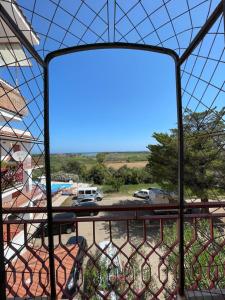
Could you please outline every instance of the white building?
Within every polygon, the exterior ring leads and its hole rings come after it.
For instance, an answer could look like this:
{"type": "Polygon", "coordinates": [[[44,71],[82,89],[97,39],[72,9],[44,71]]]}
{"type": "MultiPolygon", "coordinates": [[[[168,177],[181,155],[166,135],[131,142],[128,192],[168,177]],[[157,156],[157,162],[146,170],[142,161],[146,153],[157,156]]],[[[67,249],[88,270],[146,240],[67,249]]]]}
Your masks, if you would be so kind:
{"type": "MultiPolygon", "coordinates": [[[[33,170],[31,153],[32,145],[36,140],[27,129],[23,130],[22,122],[28,114],[27,104],[16,84],[16,80],[11,84],[0,78],[0,148],[1,164],[2,204],[3,208],[18,207],[33,206],[35,200],[43,198],[43,194],[39,187],[32,184],[32,170],[33,170]]],[[[24,49],[17,38],[4,21],[0,17],[0,69],[1,67],[4,75],[10,67],[13,74],[18,68],[31,66],[31,62],[28,58],[29,54],[24,49]]],[[[20,9],[17,5],[15,1],[9,0],[0,0],[1,4],[11,18],[30,43],[34,46],[39,44],[39,39],[20,9]]],[[[15,249],[19,249],[24,243],[24,234],[18,226],[11,223],[9,233],[5,224],[3,228],[4,237],[9,235],[13,248],[5,247],[5,257],[9,259],[14,253],[15,249]]],[[[26,214],[22,218],[34,218],[33,214],[26,214]]]]}
{"type": "MultiPolygon", "coordinates": [[[[0,66],[5,66],[5,65],[13,67],[14,66],[30,66],[31,64],[25,52],[18,39],[0,17],[0,66]]],[[[10,0],[4,1],[6,0],[0,0],[0,2],[3,7],[18,27],[22,32],[29,42],[34,46],[39,44],[39,39],[24,15],[18,6],[15,1],[10,0]]]]}
{"type": "Polygon", "coordinates": [[[26,102],[18,90],[1,79],[0,80],[0,134],[1,142],[0,153],[1,157],[2,189],[3,187],[2,193],[3,207],[24,206],[28,204],[32,190],[32,159],[30,153],[32,145],[35,141],[30,132],[15,128],[11,123],[13,120],[13,124],[19,122],[27,115],[28,111],[26,107],[26,102]]]}

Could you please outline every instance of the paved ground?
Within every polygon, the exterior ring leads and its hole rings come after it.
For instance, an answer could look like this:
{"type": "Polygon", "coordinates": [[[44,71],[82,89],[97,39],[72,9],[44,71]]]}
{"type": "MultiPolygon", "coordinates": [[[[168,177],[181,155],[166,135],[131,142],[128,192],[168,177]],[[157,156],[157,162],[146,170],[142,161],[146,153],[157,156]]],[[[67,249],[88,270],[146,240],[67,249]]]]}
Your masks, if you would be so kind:
{"type": "MultiPolygon", "coordinates": [[[[123,218],[129,216],[134,217],[134,212],[101,212],[96,216],[87,221],[85,221],[84,217],[79,218],[77,234],[84,237],[87,241],[88,247],[87,251],[90,256],[86,255],[83,264],[85,270],[89,257],[94,257],[98,248],[98,244],[102,241],[110,240],[116,246],[120,254],[120,260],[123,265],[130,261],[130,258],[132,258],[131,264],[133,265],[135,260],[136,265],[139,270],[139,276],[145,274],[144,267],[146,267],[149,274],[149,268],[153,280],[154,288],[158,290],[164,285],[163,281],[167,282],[167,287],[171,286],[172,280],[171,272],[168,275],[168,270],[165,262],[162,263],[161,257],[166,256],[170,253],[170,244],[166,249],[163,245],[165,239],[163,230],[161,230],[166,224],[172,226],[172,222],[164,221],[160,224],[159,221],[144,222],[141,220],[124,221],[123,218]],[[122,220],[112,221],[102,221],[97,219],[100,217],[112,217],[112,215],[122,220]]],[[[117,205],[119,204],[125,206],[133,204],[139,205],[146,203],[146,200],[127,196],[112,196],[106,197],[97,204],[106,205],[117,205]]],[[[55,248],[58,245],[66,245],[68,239],[76,234],[75,232],[68,234],[62,234],[60,240],[57,234],[54,238],[55,248]]],[[[61,206],[66,199],[69,206],[68,196],[60,196],[54,199],[53,204],[55,206],[61,206]]],[[[35,242],[35,246],[41,246],[42,242],[40,238],[37,238],[35,242]]],[[[141,277],[137,284],[140,284],[139,288],[143,288],[143,283],[141,277]]],[[[29,228],[29,233],[34,232],[35,228],[31,226],[33,228],[29,228]]],[[[38,214],[35,218],[42,218],[43,214],[38,214]]],[[[163,295],[159,295],[158,299],[165,299],[163,295]]],[[[45,244],[48,245],[48,238],[45,238],[45,244]]],[[[145,215],[149,213],[146,211],[145,215]]],[[[138,214],[141,215],[140,211],[138,214]]]]}
{"type": "MultiPolygon", "coordinates": [[[[102,212],[97,216],[88,221],[84,221],[84,217],[79,218],[77,234],[86,238],[88,245],[88,254],[94,257],[99,243],[102,241],[111,240],[120,252],[120,259],[123,264],[128,262],[130,258],[135,258],[134,254],[137,248],[137,257],[136,264],[143,274],[145,273],[142,269],[144,265],[149,269],[156,289],[160,289],[162,287],[164,280],[167,282],[167,286],[171,286],[172,280],[172,276],[168,272],[166,264],[162,263],[161,258],[165,255],[165,247],[163,251],[164,232],[160,231],[165,225],[171,226],[172,222],[165,221],[160,224],[159,221],[142,223],[144,221],[135,220],[127,222],[122,220],[114,221],[99,221],[97,217],[108,217],[114,216],[123,218],[129,215],[134,216],[133,212],[102,212]],[[147,257],[147,266],[145,260],[147,257]],[[143,260],[142,254],[145,258],[143,260]]],[[[103,199],[99,204],[104,205],[124,205],[135,204],[137,205],[146,203],[145,200],[127,196],[112,196],[103,199]]],[[[61,239],[61,244],[66,244],[69,238],[75,234],[74,232],[70,234],[62,234],[61,239]]],[[[58,236],[54,237],[55,246],[60,243],[58,236]]],[[[89,256],[85,256],[84,267],[86,265],[89,256]]],[[[159,295],[158,299],[165,299],[163,295],[159,295]]],[[[37,239],[37,244],[40,243],[40,239],[37,239]]],[[[170,251],[168,245],[168,254],[170,251]]],[[[174,247],[172,251],[176,251],[174,247]]],[[[137,282],[142,282],[142,279],[137,282]]],[[[69,203],[67,200],[67,206],[69,203]]]]}
{"type": "MultiPolygon", "coordinates": [[[[123,217],[126,213],[126,216],[131,215],[129,216],[134,216],[134,212],[100,212],[96,217],[92,217],[92,221],[84,221],[85,217],[80,217],[78,224],[78,235],[85,237],[89,247],[93,244],[98,243],[104,240],[110,240],[110,235],[114,242],[122,243],[127,234],[126,226],[126,222],[122,221],[115,222],[115,221],[111,222],[103,221],[97,221],[98,217],[105,217],[105,218],[113,216],[119,217],[119,216],[123,217]]],[[[137,204],[137,205],[145,203],[145,200],[140,199],[132,197],[122,196],[114,196],[116,197],[105,198],[97,204],[104,205],[126,205],[137,204]]],[[[75,234],[73,233],[69,234],[62,234],[61,238],[63,244],[66,244],[69,238],[75,234]]],[[[53,203],[56,207],[61,204],[65,201],[67,197],[63,196],[53,203]]],[[[56,245],[58,242],[58,237],[54,237],[56,245]]],[[[71,202],[67,200],[67,206],[71,202]]]]}
{"type": "MultiPolygon", "coordinates": [[[[150,255],[149,261],[151,265],[151,276],[158,279],[158,269],[161,251],[160,248],[153,252],[151,246],[149,246],[145,243],[141,246],[144,239],[144,227],[142,221],[130,221],[129,224],[125,221],[97,221],[98,217],[105,217],[114,216],[123,218],[126,215],[134,216],[134,212],[101,212],[97,217],[93,217],[93,221],[85,222],[81,221],[85,218],[80,218],[80,222],[78,224],[78,235],[84,236],[86,238],[88,245],[88,252],[93,258],[97,250],[97,246],[101,241],[108,240],[112,240],[114,244],[120,249],[120,260],[123,265],[128,262],[129,258],[132,257],[132,264],[135,263],[140,272],[141,267],[144,263],[141,253],[145,256],[150,255]],[[137,254],[136,259],[134,255],[136,246],[139,246],[139,254],[137,254]]],[[[98,204],[105,205],[117,205],[115,204],[128,205],[135,204],[137,205],[146,203],[146,201],[138,198],[123,196],[113,196],[115,197],[105,198],[98,204]]],[[[154,245],[158,242],[156,236],[159,236],[159,224],[146,224],[146,237],[151,244],[154,245]]],[[[64,234],[62,237],[62,242],[66,243],[69,238],[75,234],[64,234]]],[[[161,269],[161,280],[165,280],[166,274],[161,269]]],[[[55,243],[58,243],[57,237],[55,237],[55,243]]],[[[142,280],[139,280],[139,284],[141,285],[142,280]]],[[[160,282],[156,284],[160,286],[160,282]]],[[[158,297],[159,300],[162,297],[158,297]]]]}
{"type": "MultiPolygon", "coordinates": [[[[80,217],[80,221],[78,224],[78,234],[85,237],[89,246],[96,242],[97,243],[104,240],[109,240],[111,234],[111,239],[116,242],[116,241],[121,244],[123,240],[127,234],[126,226],[126,222],[122,221],[116,221],[118,222],[112,221],[111,223],[106,221],[97,221],[98,217],[105,217],[105,218],[113,216],[119,217],[130,216],[134,216],[134,212],[100,212],[96,217],[92,217],[95,222],[92,221],[86,222],[83,221],[85,217],[80,217]],[[110,230],[111,227],[111,232],[110,230]]],[[[106,197],[100,202],[97,204],[104,205],[129,205],[133,204],[139,205],[147,202],[145,200],[132,197],[122,196],[115,196],[110,198],[106,197]]],[[[63,242],[66,242],[68,235],[63,235],[63,242]]]]}

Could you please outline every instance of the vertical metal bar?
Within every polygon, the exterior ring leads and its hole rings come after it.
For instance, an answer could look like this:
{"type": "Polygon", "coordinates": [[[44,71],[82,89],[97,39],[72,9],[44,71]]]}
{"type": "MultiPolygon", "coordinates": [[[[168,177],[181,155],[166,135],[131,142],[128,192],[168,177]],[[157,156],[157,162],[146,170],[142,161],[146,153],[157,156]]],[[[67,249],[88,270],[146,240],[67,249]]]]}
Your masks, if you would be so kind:
{"type": "Polygon", "coordinates": [[[49,263],[50,273],[51,295],[52,300],[56,299],[55,273],[54,256],[54,241],[52,231],[53,233],[53,227],[52,208],[51,185],[50,159],[50,149],[49,126],[49,84],[48,63],[44,69],[44,130],[45,162],[46,186],[47,208],[47,217],[48,235],[49,263]]]}
{"type": "MultiPolygon", "coordinates": [[[[2,175],[1,170],[0,171],[0,212],[0,286],[1,298],[2,300],[6,300],[6,275],[5,268],[4,249],[4,242],[3,223],[3,214],[2,195],[2,175]]],[[[1,152],[2,152],[1,143],[1,138],[0,141],[0,157],[2,157],[1,152]]],[[[2,169],[1,168],[2,160],[0,163],[0,169],[2,169]]]]}
{"type": "Polygon", "coordinates": [[[224,28],[224,41],[225,39],[225,0],[223,0],[223,14],[224,28]]]}
{"type": "Polygon", "coordinates": [[[179,218],[178,222],[179,244],[179,280],[178,293],[181,299],[184,295],[185,282],[184,259],[184,191],[184,147],[183,126],[182,103],[181,85],[181,81],[180,66],[177,60],[176,65],[176,87],[177,107],[177,111],[178,133],[178,184],[179,206],[179,218]]]}

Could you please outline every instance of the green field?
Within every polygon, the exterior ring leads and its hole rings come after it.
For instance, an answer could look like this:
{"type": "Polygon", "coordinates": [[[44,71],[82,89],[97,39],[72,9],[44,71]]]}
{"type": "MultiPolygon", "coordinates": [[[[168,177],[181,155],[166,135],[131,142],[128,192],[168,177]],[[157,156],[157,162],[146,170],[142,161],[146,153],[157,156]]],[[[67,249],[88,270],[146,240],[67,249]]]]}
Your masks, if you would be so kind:
{"type": "MultiPolygon", "coordinates": [[[[52,154],[51,157],[51,164],[53,168],[53,169],[58,170],[62,167],[60,166],[67,164],[69,161],[74,160],[79,162],[80,163],[85,165],[88,169],[95,165],[97,161],[96,159],[96,155],[84,154],[52,154]]],[[[147,152],[111,152],[105,154],[105,158],[104,163],[116,163],[120,162],[125,164],[128,163],[133,163],[137,162],[146,161],[149,153],[147,152]]]]}
{"type": "Polygon", "coordinates": [[[146,161],[149,154],[149,152],[113,152],[111,153],[107,153],[105,161],[108,162],[121,162],[119,161],[133,162],[146,161]]]}
{"type": "Polygon", "coordinates": [[[111,186],[109,185],[104,185],[100,187],[102,190],[104,194],[109,194],[107,195],[113,194],[113,195],[117,194],[122,195],[127,195],[132,196],[135,191],[142,189],[146,189],[152,187],[159,188],[161,187],[157,184],[145,184],[139,183],[141,184],[134,184],[126,185],[122,185],[119,192],[117,192],[113,191],[111,186]]]}

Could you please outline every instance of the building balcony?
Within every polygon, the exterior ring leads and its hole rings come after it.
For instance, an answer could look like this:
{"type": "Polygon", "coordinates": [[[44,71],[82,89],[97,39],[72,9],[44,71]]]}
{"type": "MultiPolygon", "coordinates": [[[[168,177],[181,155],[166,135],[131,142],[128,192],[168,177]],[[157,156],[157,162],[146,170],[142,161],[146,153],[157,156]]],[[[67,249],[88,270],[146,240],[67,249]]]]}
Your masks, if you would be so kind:
{"type": "Polygon", "coordinates": [[[17,164],[18,163],[10,164],[8,162],[6,166],[1,168],[1,184],[2,192],[4,192],[10,189],[22,184],[23,182],[23,165],[17,164]]]}
{"type": "MultiPolygon", "coordinates": [[[[54,257],[54,286],[57,299],[176,299],[179,287],[179,274],[180,249],[178,236],[179,224],[179,215],[170,213],[171,209],[178,209],[178,206],[169,207],[157,206],[158,213],[154,215],[154,210],[145,205],[128,207],[120,206],[100,206],[96,208],[57,207],[52,210],[65,215],[61,218],[55,219],[51,228],[47,224],[45,217],[33,220],[4,221],[7,229],[5,243],[9,249],[14,249],[10,233],[10,227],[21,226],[24,234],[24,244],[6,264],[7,285],[6,289],[8,298],[18,297],[18,299],[23,299],[28,296],[32,299],[38,297],[49,298],[52,292],[50,281],[51,272],[50,263],[50,257],[54,257]],[[50,231],[54,238],[54,253],[49,252],[48,235],[50,231]],[[85,213],[100,213],[94,217],[78,217],[78,214],[85,213]]],[[[204,299],[194,297],[203,297],[205,299],[224,299],[225,292],[224,269],[225,259],[224,246],[225,214],[207,213],[193,213],[200,204],[189,204],[184,217],[184,229],[185,291],[187,299],[204,299]]],[[[41,213],[46,212],[46,208],[39,208],[34,211],[41,213]]],[[[30,212],[34,208],[27,208],[25,212],[30,212]]]]}
{"type": "Polygon", "coordinates": [[[25,100],[18,89],[12,86],[8,83],[2,79],[0,79],[0,100],[1,98],[0,105],[0,121],[21,121],[23,117],[27,115],[28,113],[28,109],[26,106],[26,102],[25,100]]]}

